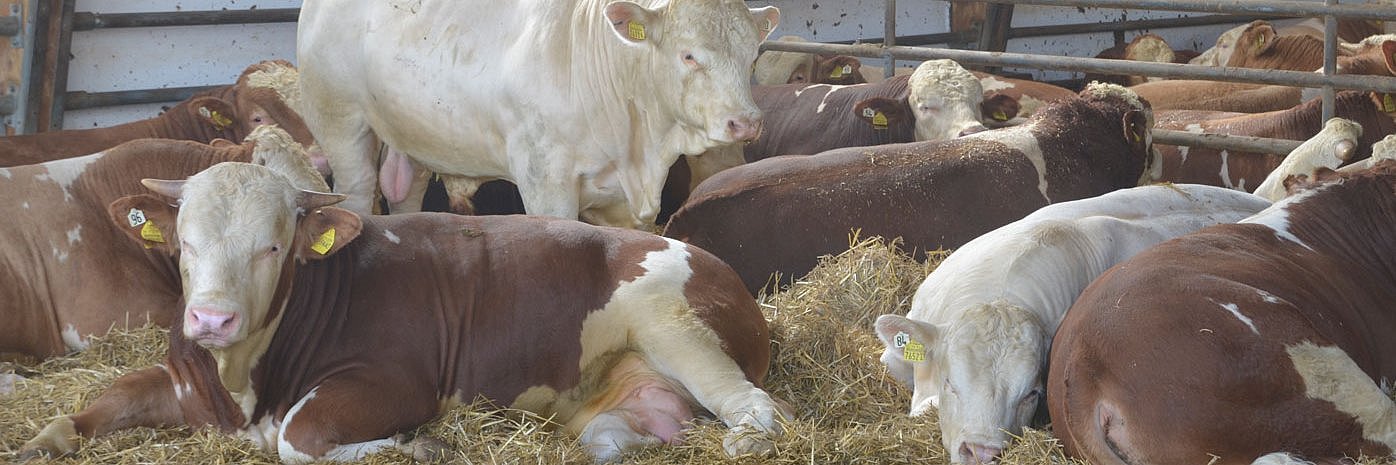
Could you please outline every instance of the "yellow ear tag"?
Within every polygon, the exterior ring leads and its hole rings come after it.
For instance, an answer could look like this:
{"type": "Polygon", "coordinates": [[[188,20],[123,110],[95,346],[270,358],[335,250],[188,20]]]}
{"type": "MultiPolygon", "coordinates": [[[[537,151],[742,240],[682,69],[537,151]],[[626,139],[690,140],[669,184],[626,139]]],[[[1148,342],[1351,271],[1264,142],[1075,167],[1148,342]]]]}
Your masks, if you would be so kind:
{"type": "Polygon", "coordinates": [[[1006,121],[1009,119],[1005,112],[1001,111],[997,111],[992,114],[993,119],[1000,121],[1006,121]]]}
{"type": "Polygon", "coordinates": [[[885,114],[879,111],[875,113],[871,120],[873,126],[877,129],[886,129],[888,126],[888,120],[885,114]]]}
{"type": "MultiPolygon", "coordinates": [[[[232,120],[216,111],[211,111],[204,115],[209,118],[217,130],[223,130],[232,124],[232,120]]],[[[202,108],[201,113],[208,111],[207,108],[202,108]]]]}
{"type": "Polygon", "coordinates": [[[335,228],[330,228],[318,237],[314,243],[310,247],[312,250],[322,255],[327,254],[330,249],[334,246],[335,236],[335,228]]]}
{"type": "Polygon", "coordinates": [[[843,67],[835,67],[830,74],[830,78],[836,79],[841,78],[844,74],[843,67]]]}
{"type": "Polygon", "coordinates": [[[140,231],[140,234],[142,238],[148,241],[160,243],[166,242],[160,230],[155,225],[153,222],[145,222],[140,231]]]}
{"type": "Polygon", "coordinates": [[[920,362],[925,360],[925,349],[924,345],[914,340],[909,340],[903,348],[903,359],[912,362],[920,362]]]}
{"type": "Polygon", "coordinates": [[[646,39],[646,30],[644,25],[637,22],[631,21],[628,26],[628,33],[631,38],[638,41],[646,39]]]}
{"type": "Polygon", "coordinates": [[[1396,101],[1393,100],[1392,94],[1383,94],[1383,111],[1387,113],[1392,113],[1396,112],[1396,101]]]}

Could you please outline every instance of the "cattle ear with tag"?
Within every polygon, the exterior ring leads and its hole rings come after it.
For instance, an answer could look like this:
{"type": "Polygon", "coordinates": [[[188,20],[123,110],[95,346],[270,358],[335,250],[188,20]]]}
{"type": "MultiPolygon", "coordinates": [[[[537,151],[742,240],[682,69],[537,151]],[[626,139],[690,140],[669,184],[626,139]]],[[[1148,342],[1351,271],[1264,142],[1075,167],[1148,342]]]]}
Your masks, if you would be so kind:
{"type": "Polygon", "coordinates": [[[1253,23],[1242,35],[1241,42],[1243,46],[1251,48],[1254,54],[1258,55],[1266,52],[1273,47],[1277,34],[1273,26],[1265,22],[1258,24],[1253,23]]]}
{"type": "Polygon", "coordinates": [[[320,259],[330,256],[357,238],[362,229],[362,220],[357,214],[337,207],[323,207],[310,210],[299,222],[297,226],[295,251],[298,258],[303,261],[309,259],[320,259]]]}
{"type": "Polygon", "coordinates": [[[1145,148],[1146,141],[1148,136],[1149,126],[1147,118],[1142,110],[1130,110],[1124,114],[1122,118],[1123,134],[1127,143],[1139,150],[1145,148]]]}
{"type": "Polygon", "coordinates": [[[881,315],[875,322],[874,328],[878,337],[884,344],[886,349],[882,359],[894,376],[910,384],[914,381],[913,367],[917,364],[926,364],[933,354],[930,348],[935,347],[940,330],[936,326],[897,315],[881,315]]]}
{"type": "Polygon", "coordinates": [[[192,118],[217,131],[228,131],[235,123],[234,119],[235,113],[233,105],[223,99],[205,96],[197,98],[191,101],[188,108],[193,113],[192,118]]]}
{"type": "Polygon", "coordinates": [[[1021,108],[1018,99],[1014,98],[1002,93],[993,93],[988,97],[983,99],[980,105],[982,118],[986,123],[986,125],[1003,126],[1009,121],[1017,116],[1021,108]]]}
{"type": "Polygon", "coordinates": [[[853,109],[854,114],[872,126],[874,130],[886,130],[892,125],[910,119],[910,107],[905,99],[896,99],[881,97],[875,97],[858,102],[853,109]]]}
{"type": "Polygon", "coordinates": [[[838,85],[852,85],[866,82],[860,70],[861,62],[855,57],[844,55],[830,56],[820,55],[815,57],[815,75],[820,77],[821,82],[838,85]]]}
{"type": "Polygon", "coordinates": [[[149,194],[140,194],[119,198],[110,204],[108,210],[110,217],[117,227],[130,238],[148,249],[153,249],[172,256],[178,251],[178,240],[176,236],[176,228],[177,208],[161,197],[149,194]]]}
{"type": "Polygon", "coordinates": [[[779,10],[775,7],[766,7],[749,9],[757,29],[758,40],[765,41],[779,24],[780,14],[779,10]]]}
{"type": "Polygon", "coordinates": [[[638,45],[657,39],[659,22],[662,14],[658,11],[647,9],[635,3],[627,1],[619,1],[607,5],[604,10],[605,18],[612,26],[618,38],[627,44],[638,45]]]}
{"type": "Polygon", "coordinates": [[[1385,40],[1381,46],[1383,59],[1389,73],[1396,76],[1396,40],[1385,40]]]}

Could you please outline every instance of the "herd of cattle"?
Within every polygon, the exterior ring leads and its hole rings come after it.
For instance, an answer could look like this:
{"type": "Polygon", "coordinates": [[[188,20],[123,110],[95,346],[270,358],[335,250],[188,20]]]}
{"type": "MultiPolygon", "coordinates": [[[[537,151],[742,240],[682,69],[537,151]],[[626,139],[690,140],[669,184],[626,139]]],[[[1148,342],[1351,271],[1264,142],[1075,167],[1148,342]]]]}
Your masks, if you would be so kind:
{"type": "MultiPolygon", "coordinates": [[[[938,413],[944,445],[954,463],[991,464],[1043,408],[1067,453],[1095,464],[1280,463],[1391,455],[1396,449],[1396,407],[1386,390],[1396,365],[1396,160],[1396,96],[1373,92],[1341,91],[1333,121],[1320,121],[1318,103],[1294,88],[1104,75],[1080,91],[966,70],[950,60],[928,61],[888,79],[852,58],[756,51],[780,21],[779,11],[730,0],[503,2],[306,0],[298,26],[298,69],[281,60],[254,64],[231,86],[199,95],[148,120],[112,127],[0,138],[5,245],[0,253],[0,359],[30,362],[84,349],[90,336],[144,321],[172,328],[166,363],[125,375],[81,412],[53,420],[19,450],[18,459],[72,453],[79,440],[134,426],[191,425],[244,436],[288,462],[352,460],[381,449],[423,450],[392,438],[478,395],[554,418],[603,462],[630,448],[679,441],[694,415],[711,414],[731,429],[722,445],[729,455],[774,453],[784,419],[798,415],[762,388],[771,355],[767,324],[752,297],[810,271],[819,256],[845,249],[850,232],[901,238],[914,251],[956,249],[917,290],[909,315],[883,315],[875,324],[888,373],[914,387],[910,414],[938,413]],[[453,211],[483,207],[472,195],[488,180],[513,181],[528,215],[498,216],[416,213],[433,172],[444,180],[453,211]],[[1152,127],[1305,140],[1291,155],[1153,145],[1152,127]],[[627,229],[653,224],[664,209],[663,236],[627,229]]],[[[1102,57],[1313,71],[1321,57],[1312,28],[1255,22],[1229,32],[1208,52],[1174,51],[1149,34],[1102,57]]],[[[1338,72],[1396,76],[1396,37],[1367,22],[1345,22],[1338,72]]]]}

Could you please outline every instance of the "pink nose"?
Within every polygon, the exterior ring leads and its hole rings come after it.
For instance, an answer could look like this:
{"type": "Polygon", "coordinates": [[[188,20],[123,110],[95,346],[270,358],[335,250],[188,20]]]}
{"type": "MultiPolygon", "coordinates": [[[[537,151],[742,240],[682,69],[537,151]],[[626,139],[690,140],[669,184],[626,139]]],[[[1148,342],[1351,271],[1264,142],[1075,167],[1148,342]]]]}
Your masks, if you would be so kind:
{"type": "Polygon", "coordinates": [[[306,152],[310,159],[315,169],[323,176],[327,177],[331,175],[332,171],[329,164],[328,159],[324,152],[317,146],[306,152]]]}
{"type": "Polygon", "coordinates": [[[985,465],[997,462],[999,456],[1002,452],[1002,448],[967,442],[961,444],[959,453],[965,464],[972,465],[985,465]]]}
{"type": "Polygon", "coordinates": [[[237,313],[223,312],[211,308],[201,307],[194,307],[187,310],[185,325],[187,334],[196,338],[202,338],[227,339],[236,332],[240,318],[237,313]]]}
{"type": "Polygon", "coordinates": [[[727,130],[729,135],[735,140],[745,142],[750,142],[755,140],[760,134],[762,125],[761,120],[742,117],[727,120],[727,130]]]}

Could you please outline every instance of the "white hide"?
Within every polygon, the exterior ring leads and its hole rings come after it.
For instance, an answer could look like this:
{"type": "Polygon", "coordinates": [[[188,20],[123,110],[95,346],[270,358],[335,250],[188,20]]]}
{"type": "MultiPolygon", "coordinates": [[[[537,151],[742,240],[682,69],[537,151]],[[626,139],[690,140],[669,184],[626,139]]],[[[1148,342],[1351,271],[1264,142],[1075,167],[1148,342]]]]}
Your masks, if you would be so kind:
{"type": "Polygon", "coordinates": [[[527,212],[632,227],[651,222],[657,213],[661,188],[670,166],[680,154],[696,154],[715,146],[737,142],[729,122],[759,122],[759,111],[750,97],[749,74],[760,44],[780,19],[776,8],[749,9],[737,0],[644,0],[639,4],[615,0],[417,1],[409,8],[389,2],[310,0],[301,7],[297,46],[306,121],[327,153],[347,153],[331,161],[338,189],[351,197],[343,206],[362,215],[369,212],[375,178],[372,159],[377,139],[410,156],[425,170],[483,181],[502,178],[518,184],[527,212]],[[634,37],[622,33],[628,23],[636,25],[634,37]]]}
{"type": "Polygon", "coordinates": [[[1320,168],[1335,169],[1353,156],[1362,132],[1362,127],[1356,123],[1342,118],[1331,118],[1320,132],[1306,141],[1286,156],[1278,167],[1270,173],[1253,193],[1273,201],[1278,201],[1288,195],[1283,181],[1290,176],[1312,176],[1320,168]]]}
{"type": "Polygon", "coordinates": [[[1336,171],[1344,173],[1349,173],[1369,169],[1378,162],[1385,160],[1396,160],[1396,133],[1385,137],[1373,145],[1372,150],[1372,155],[1368,158],[1340,168],[1336,171]]]}
{"type": "Polygon", "coordinates": [[[1040,398],[1050,339],[1066,311],[1086,285],[1110,267],[1159,242],[1214,224],[1235,222],[1270,205],[1264,198],[1223,188],[1197,185],[1155,185],[1117,191],[1099,197],[1049,205],[1022,219],[978,237],[952,253],[918,288],[908,316],[884,315],[877,320],[878,335],[888,346],[882,358],[892,374],[914,386],[910,412],[916,416],[938,407],[943,443],[956,464],[968,461],[961,451],[980,447],[1000,450],[1032,417],[1040,398]],[[923,362],[908,362],[893,339],[899,331],[906,333],[926,348],[923,362]]]}
{"type": "MultiPolygon", "coordinates": [[[[760,53],[754,65],[752,74],[756,84],[761,85],[779,85],[789,83],[793,73],[803,65],[805,73],[805,83],[810,82],[810,73],[814,72],[815,62],[814,54],[771,50],[760,53]]],[[[807,42],[802,37],[790,35],[780,37],[777,41],[794,42],[807,42]]]]}
{"type": "Polygon", "coordinates": [[[1220,35],[1213,46],[1198,56],[1190,60],[1189,64],[1197,65],[1216,66],[1224,66],[1229,60],[1235,49],[1236,41],[1250,24],[1245,24],[1230,29],[1220,35]]]}

